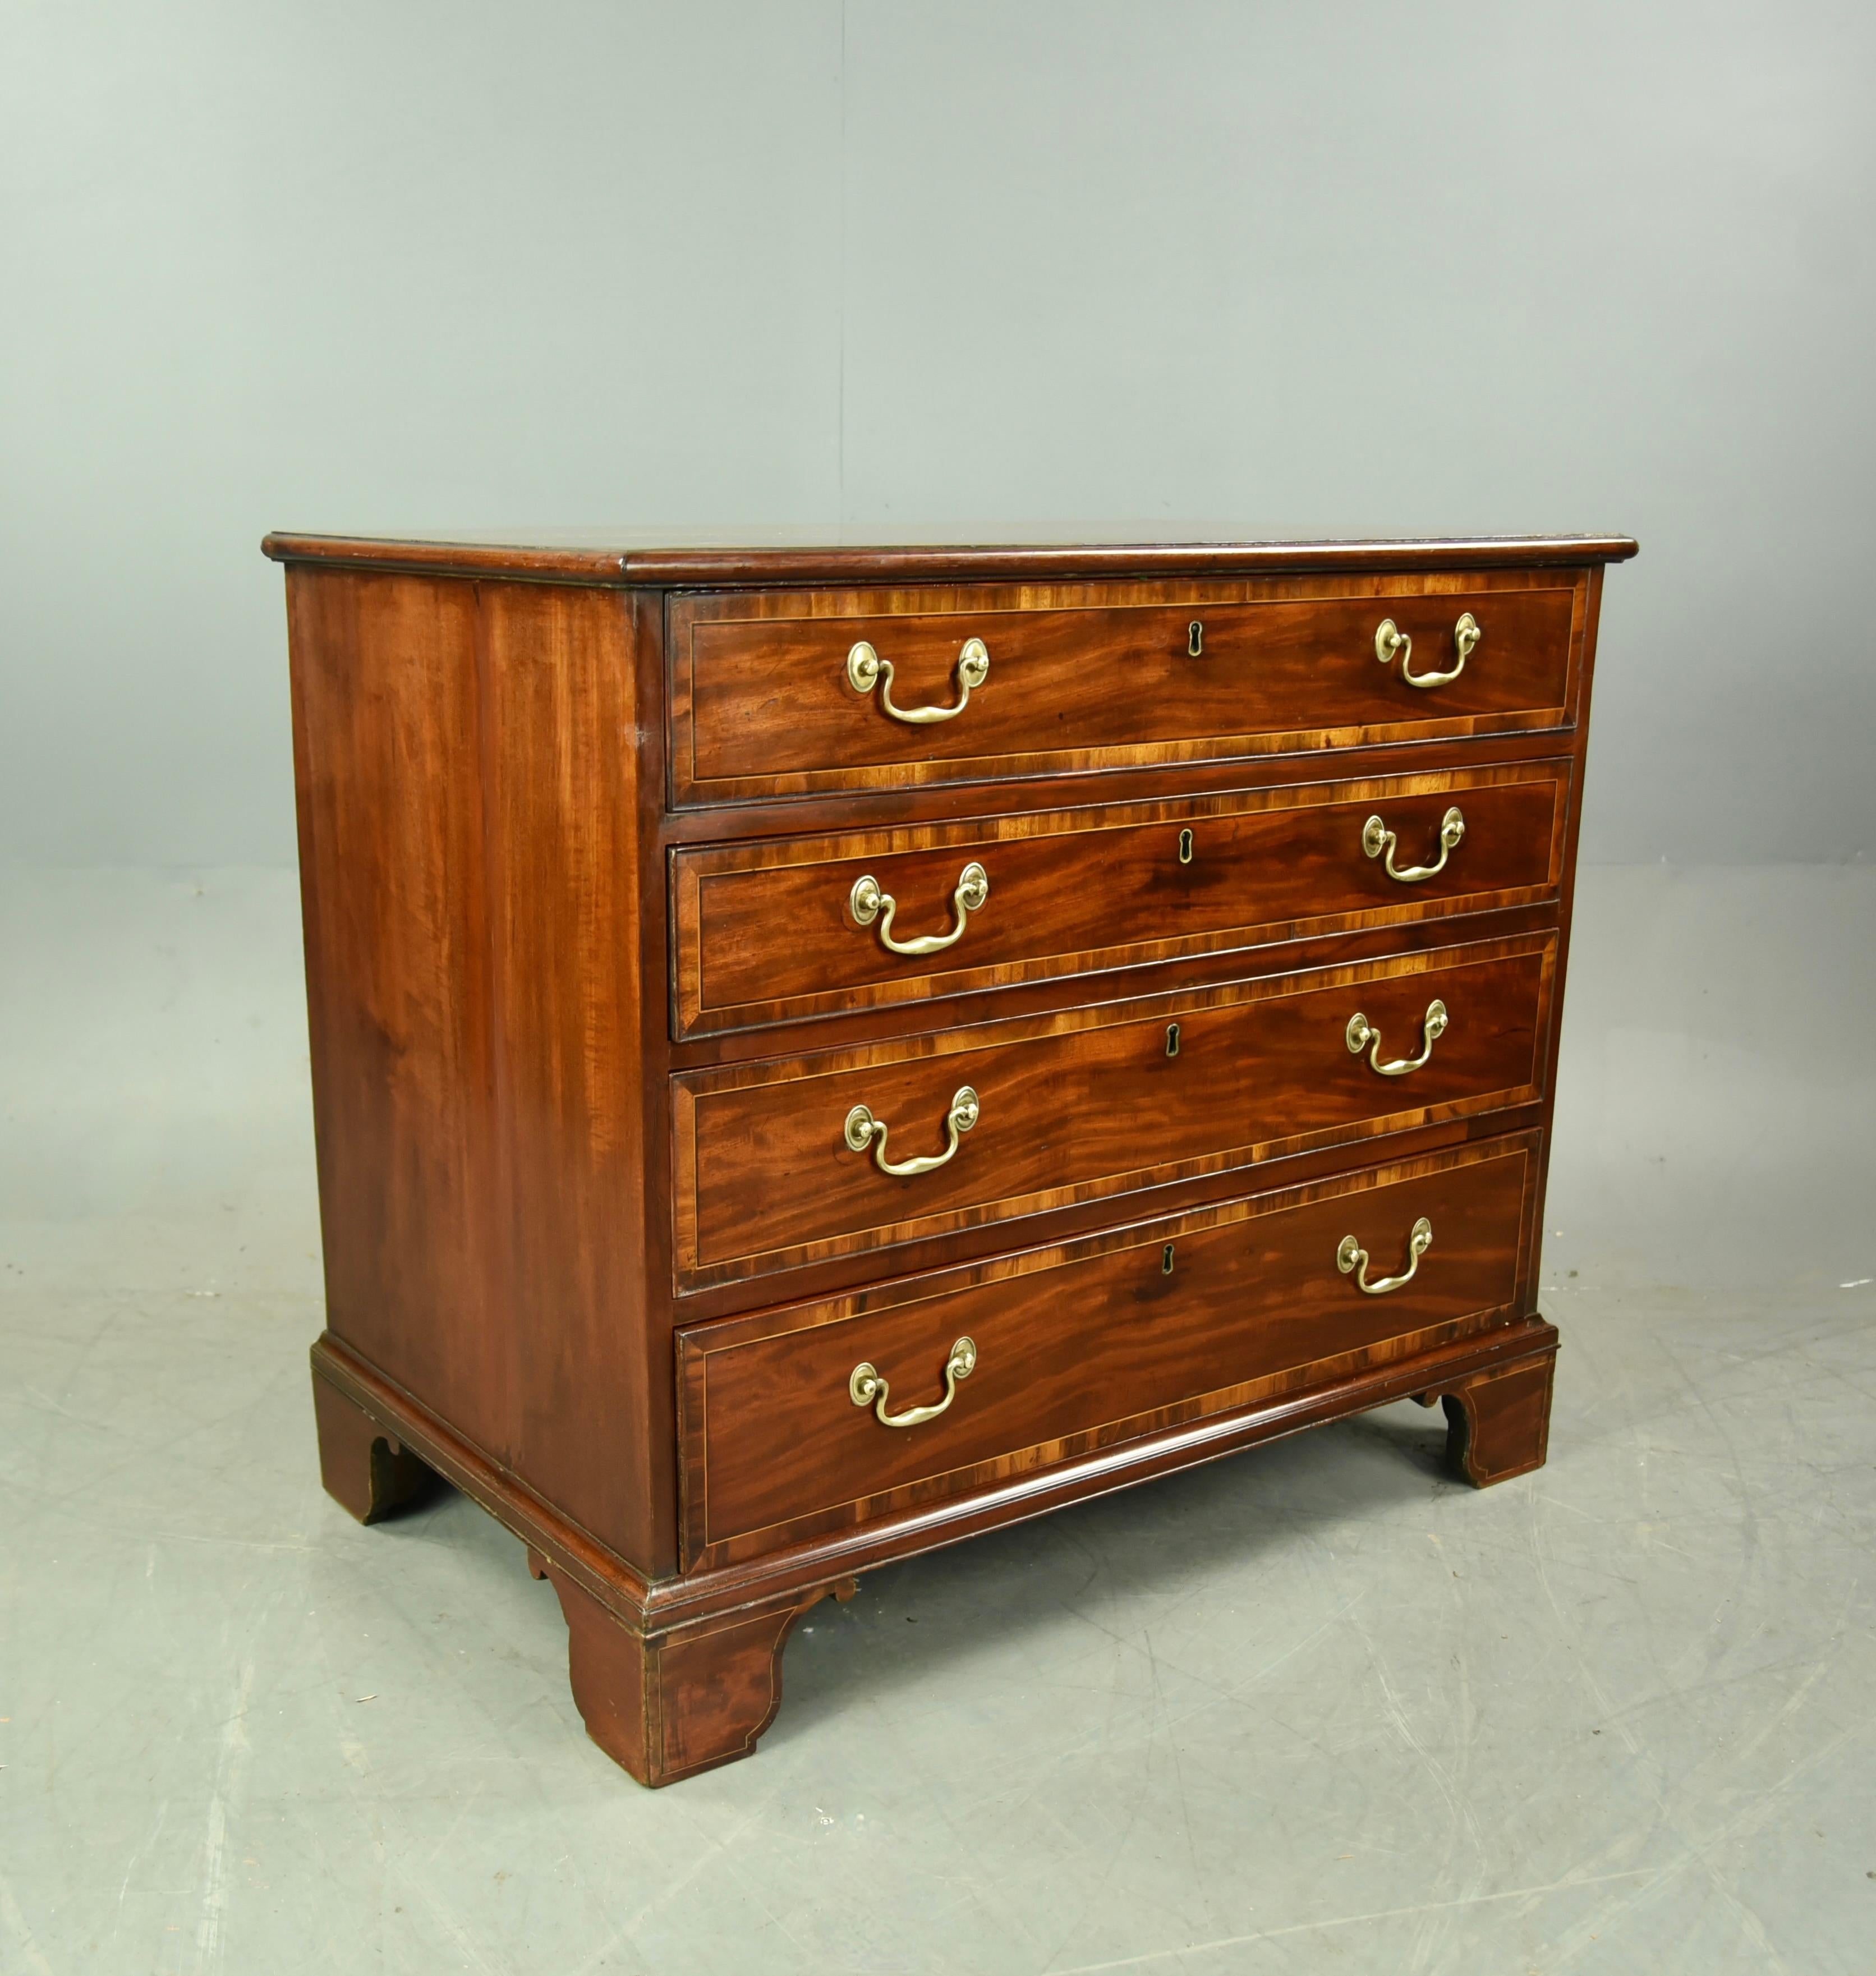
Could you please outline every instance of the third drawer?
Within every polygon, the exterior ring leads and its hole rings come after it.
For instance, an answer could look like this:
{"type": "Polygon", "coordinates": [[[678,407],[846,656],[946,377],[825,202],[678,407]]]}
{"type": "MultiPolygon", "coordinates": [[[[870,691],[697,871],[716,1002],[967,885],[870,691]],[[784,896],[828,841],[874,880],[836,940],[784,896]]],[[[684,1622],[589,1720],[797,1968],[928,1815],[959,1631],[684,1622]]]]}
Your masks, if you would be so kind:
{"type": "Polygon", "coordinates": [[[673,1216],[678,1284],[692,1290],[1251,1165],[1258,1161],[1527,1103],[1541,1095],[1555,970],[1556,935],[1542,933],[953,1030],[945,1033],[683,1074],[673,1080],[673,1216]]]}

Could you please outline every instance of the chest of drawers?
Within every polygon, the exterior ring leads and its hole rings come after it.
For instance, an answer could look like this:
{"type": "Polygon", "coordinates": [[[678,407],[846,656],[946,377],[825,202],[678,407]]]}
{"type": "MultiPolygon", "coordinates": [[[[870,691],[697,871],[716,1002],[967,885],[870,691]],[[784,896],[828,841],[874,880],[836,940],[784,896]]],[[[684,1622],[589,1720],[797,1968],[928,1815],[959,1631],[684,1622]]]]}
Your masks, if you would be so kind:
{"type": "Polygon", "coordinates": [[[594,1739],[642,1781],[659,1784],[750,1752],[778,1706],[781,1650],[798,1615],[874,1565],[1404,1396],[1444,1403],[1452,1460],[1482,1486],[1543,1462],[1557,1334],[1535,1309],[1542,1207],[1598,608],[1604,566],[1635,550],[1619,537],[1373,545],[795,550],[525,548],[276,535],[265,547],[287,567],[300,845],[328,1324],[311,1355],[322,1477],[340,1503],[370,1521],[442,1475],[517,1533],[566,1614],[574,1694],[594,1739]]]}

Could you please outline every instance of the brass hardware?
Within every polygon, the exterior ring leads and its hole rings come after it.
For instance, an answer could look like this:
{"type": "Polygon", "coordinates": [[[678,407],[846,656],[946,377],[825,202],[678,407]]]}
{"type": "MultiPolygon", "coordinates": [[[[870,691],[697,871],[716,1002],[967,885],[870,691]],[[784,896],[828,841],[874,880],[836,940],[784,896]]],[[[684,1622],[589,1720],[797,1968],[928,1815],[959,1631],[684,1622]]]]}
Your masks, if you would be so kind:
{"type": "Polygon", "coordinates": [[[1414,1222],[1410,1235],[1408,1266],[1401,1274],[1370,1283],[1366,1273],[1368,1256],[1352,1234],[1344,1237],[1338,1247],[1336,1260],[1338,1270],[1345,1275],[1354,1273],[1357,1287],[1369,1296],[1387,1294],[1413,1280],[1421,1259],[1432,1243],[1433,1231],[1430,1221],[1423,1216],[1414,1222]]]}
{"type": "Polygon", "coordinates": [[[854,1106],[847,1115],[844,1128],[844,1141],[851,1150],[864,1153],[871,1146],[877,1167],[882,1172],[894,1177],[920,1174],[945,1165],[956,1153],[962,1135],[971,1130],[981,1115],[979,1098],[973,1088],[964,1085],[954,1094],[946,1118],[948,1144],[943,1153],[933,1156],[920,1156],[899,1163],[889,1163],[884,1154],[890,1128],[862,1105],[854,1106]]]}
{"type": "Polygon", "coordinates": [[[1194,838],[1193,832],[1189,828],[1180,830],[1178,841],[1178,861],[1183,865],[1189,865],[1193,861],[1194,849],[1194,838]]]}
{"type": "Polygon", "coordinates": [[[952,895],[957,923],[948,934],[919,937],[903,943],[893,937],[892,927],[897,903],[893,895],[883,892],[872,874],[864,874],[855,881],[850,894],[850,910],[855,921],[864,927],[879,920],[879,937],[883,945],[891,953],[917,957],[943,950],[959,940],[966,930],[969,913],[980,908],[986,901],[989,888],[987,874],[981,864],[973,861],[965,866],[952,895]]]}
{"type": "Polygon", "coordinates": [[[1203,655],[1203,627],[1201,621],[1192,621],[1188,626],[1188,655],[1194,658],[1203,655]]]}
{"type": "Polygon", "coordinates": [[[1173,1270],[1175,1244],[1169,1242],[1163,1246],[1161,1260],[1161,1274],[1170,1276],[1173,1270]]]}
{"type": "Polygon", "coordinates": [[[1177,1022],[1168,1024],[1166,1040],[1166,1054],[1168,1058],[1176,1058],[1180,1055],[1181,1040],[1181,1026],[1177,1022]]]}
{"type": "Polygon", "coordinates": [[[955,1398],[958,1383],[969,1375],[977,1363],[977,1347],[968,1335],[955,1341],[944,1367],[946,1388],[944,1399],[933,1405],[911,1407],[896,1415],[886,1412],[890,1385],[871,1362],[862,1361],[850,1375],[849,1394],[854,1405],[863,1408],[871,1405],[880,1423],[891,1428],[905,1428],[920,1424],[946,1411],[955,1398]]]}
{"type": "Polygon", "coordinates": [[[1374,641],[1377,657],[1385,666],[1397,655],[1401,657],[1401,678],[1412,687],[1423,689],[1439,687],[1460,677],[1468,659],[1483,635],[1476,618],[1468,611],[1456,621],[1454,632],[1456,663],[1448,670],[1416,675],[1411,671],[1412,636],[1400,631],[1391,618],[1384,619],[1377,628],[1374,641]]]}
{"type": "Polygon", "coordinates": [[[1461,809],[1455,806],[1448,809],[1441,820],[1439,835],[1440,850],[1437,861],[1430,865],[1397,868],[1394,861],[1394,851],[1397,841],[1396,833],[1387,828],[1379,815],[1370,815],[1364,826],[1361,842],[1364,854],[1371,858],[1385,855],[1385,869],[1390,877],[1402,883],[1419,883],[1443,871],[1450,852],[1463,838],[1466,827],[1461,809]]]}
{"type": "Polygon", "coordinates": [[[1450,677],[1456,677],[1483,637],[1483,630],[1473,614],[1469,611],[1462,614],[1455,625],[1455,645],[1458,660],[1450,677]]]}
{"type": "Polygon", "coordinates": [[[872,644],[863,640],[851,647],[846,663],[846,677],[853,690],[864,696],[870,693],[876,683],[882,680],[880,704],[890,716],[908,725],[931,724],[951,720],[964,710],[973,690],[983,685],[991,664],[987,648],[982,638],[971,637],[963,644],[956,668],[961,690],[956,703],[950,706],[902,709],[894,704],[890,694],[895,671],[891,663],[880,659],[872,644]]]}
{"type": "Polygon", "coordinates": [[[1359,1010],[1351,1017],[1345,1029],[1345,1039],[1350,1052],[1358,1056],[1368,1048],[1371,1067],[1381,1076],[1397,1077],[1424,1066],[1431,1057],[1434,1044],[1449,1026],[1449,1015],[1443,1000],[1436,999],[1428,1005],[1423,1020],[1423,1046],[1419,1056],[1383,1063],[1378,1059],[1382,1035],[1359,1010]]]}

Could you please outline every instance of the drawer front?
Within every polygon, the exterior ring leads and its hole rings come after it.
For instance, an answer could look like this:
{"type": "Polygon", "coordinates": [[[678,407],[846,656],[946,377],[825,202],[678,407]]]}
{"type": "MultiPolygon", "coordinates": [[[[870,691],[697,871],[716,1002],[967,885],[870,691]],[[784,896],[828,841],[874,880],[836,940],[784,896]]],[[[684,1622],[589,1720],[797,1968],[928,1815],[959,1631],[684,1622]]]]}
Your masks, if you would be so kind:
{"type": "Polygon", "coordinates": [[[1522,1137],[1224,1205],[1069,1244],[678,1333],[686,1563],[721,1564],[1151,1433],[1421,1352],[1518,1315],[1535,1180],[1531,1139],[1522,1137]],[[936,1416],[895,1429],[854,1398],[854,1371],[864,1364],[884,1381],[888,1414],[951,1402],[936,1416]],[[1358,1287],[1406,1273],[1421,1222],[1430,1230],[1407,1282],[1377,1295],[1358,1287]],[[967,1374],[946,1375],[960,1339],[975,1349],[967,1374]],[[1346,1273],[1339,1265],[1350,1236],[1367,1259],[1346,1273]]]}
{"type": "Polygon", "coordinates": [[[1565,761],[1136,805],[1029,813],[979,822],[673,851],[673,1032],[679,1038],[1290,938],[1555,898],[1562,873],[1570,767],[1565,761]],[[1396,840],[1375,855],[1367,820],[1377,815],[1396,840]],[[1456,809],[1464,833],[1447,846],[1441,826],[1456,809]],[[950,943],[925,953],[894,950],[935,940],[950,943]],[[1397,876],[1439,864],[1430,877],[1397,876]]]}
{"type": "Polygon", "coordinates": [[[1559,573],[1519,573],[1497,578],[1356,580],[1331,594],[1295,582],[1199,587],[1147,584],[919,591],[759,592],[675,600],[670,609],[673,797],[679,804],[972,779],[1043,770],[1144,764],[1558,726],[1568,717],[1579,613],[1576,580],[1559,573]]]}
{"type": "Polygon", "coordinates": [[[1539,1094],[1556,941],[1546,934],[958,1030],[895,1042],[689,1074],[673,1080],[675,1261],[680,1287],[695,1289],[1249,1164],[1256,1160],[1528,1102],[1539,1094]],[[925,1171],[883,1171],[880,1159],[927,1162],[925,1171]]]}

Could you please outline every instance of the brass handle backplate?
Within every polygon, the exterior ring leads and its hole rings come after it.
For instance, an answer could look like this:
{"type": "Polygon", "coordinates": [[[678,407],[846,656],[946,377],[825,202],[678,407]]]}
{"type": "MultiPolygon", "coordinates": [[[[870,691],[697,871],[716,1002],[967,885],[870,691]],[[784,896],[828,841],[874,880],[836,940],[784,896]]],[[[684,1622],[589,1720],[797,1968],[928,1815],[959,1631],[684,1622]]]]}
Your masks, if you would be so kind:
{"type": "Polygon", "coordinates": [[[1437,875],[1444,869],[1451,851],[1462,840],[1466,830],[1462,812],[1456,805],[1448,809],[1441,819],[1439,834],[1440,855],[1437,861],[1429,865],[1397,868],[1393,858],[1397,841],[1396,832],[1387,828],[1380,815],[1371,815],[1364,823],[1361,841],[1363,851],[1370,858],[1384,856],[1384,868],[1390,877],[1401,883],[1418,883],[1437,875]]]}
{"type": "Polygon", "coordinates": [[[1453,633],[1457,661],[1450,670],[1417,674],[1411,670],[1412,635],[1400,631],[1391,618],[1384,619],[1375,633],[1374,647],[1377,657],[1383,665],[1390,664],[1397,655],[1401,660],[1400,677],[1410,686],[1423,689],[1437,687],[1457,679],[1463,671],[1466,661],[1483,637],[1483,631],[1474,616],[1467,611],[1456,621],[1453,633]]]}
{"type": "Polygon", "coordinates": [[[904,709],[894,705],[890,695],[895,670],[891,663],[881,659],[870,641],[859,641],[851,648],[846,661],[845,676],[852,689],[864,696],[871,693],[876,683],[880,684],[880,705],[890,718],[910,725],[926,725],[950,720],[963,711],[973,690],[982,685],[987,677],[991,660],[983,640],[973,637],[963,643],[956,668],[960,689],[959,698],[953,706],[904,709]]]}
{"type": "Polygon", "coordinates": [[[1369,1296],[1388,1294],[1410,1282],[1417,1273],[1420,1260],[1433,1243],[1433,1229],[1430,1220],[1423,1216],[1414,1222],[1410,1235],[1408,1266],[1402,1273],[1372,1282],[1367,1279],[1368,1254],[1352,1234],[1344,1236],[1338,1247],[1336,1259],[1338,1269],[1344,1275],[1354,1274],[1358,1289],[1369,1296]]]}
{"type": "Polygon", "coordinates": [[[1449,1015],[1443,1000],[1436,999],[1429,1004],[1423,1020],[1423,1045],[1419,1056],[1384,1062],[1380,1060],[1381,1033],[1359,1010],[1350,1018],[1344,1032],[1348,1051],[1358,1056],[1368,1049],[1371,1068],[1384,1077],[1401,1076],[1425,1065],[1431,1057],[1434,1045],[1449,1026],[1449,1015]]]}
{"type": "Polygon", "coordinates": [[[864,1152],[871,1148],[878,1171],[894,1177],[913,1176],[944,1166],[956,1154],[962,1135],[971,1130],[980,1115],[979,1100],[973,1088],[964,1085],[954,1094],[946,1118],[948,1143],[945,1151],[936,1155],[918,1157],[899,1163],[889,1162],[885,1156],[889,1128],[886,1122],[876,1118],[864,1104],[854,1106],[845,1119],[844,1130],[844,1143],[854,1151],[864,1152]]]}
{"type": "Polygon", "coordinates": [[[871,874],[863,875],[855,881],[850,894],[850,911],[855,922],[864,927],[879,921],[879,937],[885,949],[900,955],[920,956],[941,951],[957,943],[966,930],[969,913],[980,908],[987,899],[990,884],[982,864],[973,861],[964,868],[952,895],[957,923],[948,934],[917,937],[904,942],[894,937],[892,928],[897,901],[892,894],[884,892],[871,874]]]}
{"type": "Polygon", "coordinates": [[[944,1399],[933,1405],[911,1407],[895,1415],[887,1413],[890,1384],[869,1361],[856,1365],[849,1379],[849,1396],[857,1408],[872,1407],[880,1423],[890,1428],[906,1428],[920,1424],[943,1414],[953,1403],[959,1382],[969,1375],[977,1363],[977,1347],[968,1335],[955,1341],[944,1367],[946,1388],[944,1399]]]}

